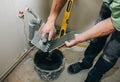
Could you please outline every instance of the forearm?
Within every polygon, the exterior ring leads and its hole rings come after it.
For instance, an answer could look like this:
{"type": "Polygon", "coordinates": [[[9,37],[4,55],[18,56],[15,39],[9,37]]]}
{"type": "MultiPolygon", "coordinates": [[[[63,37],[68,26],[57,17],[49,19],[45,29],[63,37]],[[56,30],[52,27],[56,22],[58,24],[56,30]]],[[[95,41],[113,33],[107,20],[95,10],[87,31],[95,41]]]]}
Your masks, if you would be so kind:
{"type": "Polygon", "coordinates": [[[65,4],[67,0],[53,0],[52,6],[49,17],[48,16],[48,20],[52,21],[54,23],[61,10],[65,4]]]}
{"type": "Polygon", "coordinates": [[[94,38],[104,36],[109,34],[115,31],[115,27],[114,29],[111,19],[112,18],[109,18],[105,20],[100,22],[85,32],[81,33],[79,39],[80,42],[83,42],[94,38]]]}

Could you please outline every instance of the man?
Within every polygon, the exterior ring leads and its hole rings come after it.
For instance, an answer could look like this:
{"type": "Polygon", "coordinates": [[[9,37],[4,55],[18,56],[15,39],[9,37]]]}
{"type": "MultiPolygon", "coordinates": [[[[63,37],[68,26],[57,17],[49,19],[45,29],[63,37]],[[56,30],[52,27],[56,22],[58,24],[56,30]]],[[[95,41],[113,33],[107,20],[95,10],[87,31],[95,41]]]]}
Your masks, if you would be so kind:
{"type": "MultiPolygon", "coordinates": [[[[69,42],[66,41],[65,44],[66,47],[71,47],[77,44],[78,43],[86,41],[92,39],[89,46],[88,47],[85,52],[84,57],[82,62],[78,62],[73,64],[68,67],[68,72],[72,74],[75,74],[79,72],[84,69],[88,69],[88,68],[92,67],[93,63],[93,61],[100,51],[103,49],[103,52],[98,60],[92,69],[88,74],[87,78],[86,78],[85,82],[99,82],[103,75],[104,74],[114,66],[118,59],[120,55],[120,0],[104,0],[101,9],[99,17],[97,20],[95,25],[91,28],[85,32],[84,32],[80,34],[75,34],[75,39],[69,42]],[[111,38],[110,39],[106,45],[107,46],[104,46],[107,38],[110,35],[108,34],[112,34],[111,38]]],[[[51,40],[53,36],[54,28],[55,30],[54,24],[56,19],[59,14],[60,11],[64,5],[66,1],[67,0],[53,0],[53,3],[51,11],[47,21],[43,29],[42,30],[42,36],[43,38],[46,33],[49,33],[49,40],[51,40]]]]}

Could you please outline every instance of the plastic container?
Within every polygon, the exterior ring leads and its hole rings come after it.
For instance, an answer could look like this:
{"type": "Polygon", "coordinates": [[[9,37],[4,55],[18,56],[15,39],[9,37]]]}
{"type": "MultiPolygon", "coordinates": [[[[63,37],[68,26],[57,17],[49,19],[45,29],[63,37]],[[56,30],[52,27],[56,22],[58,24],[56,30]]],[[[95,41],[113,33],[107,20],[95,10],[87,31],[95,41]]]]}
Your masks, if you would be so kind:
{"type": "Polygon", "coordinates": [[[40,51],[38,51],[35,55],[34,60],[34,64],[36,72],[37,72],[42,80],[51,81],[52,81],[58,78],[59,76],[62,72],[64,68],[65,62],[64,56],[63,56],[62,52],[56,49],[57,50],[55,50],[50,53],[46,52],[47,53],[40,51]]]}

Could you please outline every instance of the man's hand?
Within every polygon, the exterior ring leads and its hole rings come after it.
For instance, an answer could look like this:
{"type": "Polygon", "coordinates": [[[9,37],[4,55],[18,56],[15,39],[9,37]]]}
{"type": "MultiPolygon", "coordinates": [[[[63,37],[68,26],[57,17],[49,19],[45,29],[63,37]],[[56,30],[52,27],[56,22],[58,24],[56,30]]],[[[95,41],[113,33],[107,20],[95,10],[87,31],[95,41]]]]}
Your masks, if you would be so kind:
{"type": "Polygon", "coordinates": [[[49,33],[49,37],[48,38],[49,42],[51,40],[54,34],[55,27],[53,22],[47,21],[43,28],[42,29],[42,33],[41,38],[42,38],[47,34],[45,33],[49,33]]]}
{"type": "Polygon", "coordinates": [[[48,40],[50,41],[52,38],[53,37],[55,28],[54,24],[56,20],[56,19],[59,14],[61,10],[65,4],[67,0],[53,0],[52,7],[50,13],[50,14],[47,21],[45,25],[42,29],[42,33],[41,38],[42,38],[47,34],[45,33],[49,33],[49,36],[48,40]]]}
{"type": "Polygon", "coordinates": [[[70,41],[71,42],[65,41],[65,47],[70,47],[74,46],[80,42],[80,34],[75,34],[74,37],[75,35],[75,39],[70,41]]]}

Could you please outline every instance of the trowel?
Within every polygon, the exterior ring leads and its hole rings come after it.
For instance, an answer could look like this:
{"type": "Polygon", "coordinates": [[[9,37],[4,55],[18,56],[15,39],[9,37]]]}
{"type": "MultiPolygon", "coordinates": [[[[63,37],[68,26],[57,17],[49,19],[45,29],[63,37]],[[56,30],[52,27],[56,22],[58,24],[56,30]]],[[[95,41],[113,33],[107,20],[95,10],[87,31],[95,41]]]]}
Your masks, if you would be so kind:
{"type": "Polygon", "coordinates": [[[48,39],[49,33],[46,34],[44,38],[39,37],[41,36],[41,29],[43,28],[44,24],[44,22],[40,27],[38,31],[36,32],[34,37],[32,41],[31,39],[31,43],[38,48],[44,52],[48,52],[48,49],[50,45],[48,42],[48,39]]]}
{"type": "Polygon", "coordinates": [[[50,52],[54,50],[59,48],[59,47],[63,46],[65,41],[69,41],[75,38],[74,37],[75,32],[70,32],[65,34],[67,35],[64,35],[59,38],[54,39],[50,41],[48,41],[48,39],[49,33],[47,33],[43,39],[40,38],[41,34],[41,30],[44,26],[44,22],[40,27],[38,31],[36,32],[34,37],[32,41],[31,39],[31,43],[44,52],[50,52]]]}

